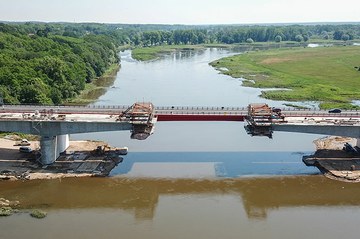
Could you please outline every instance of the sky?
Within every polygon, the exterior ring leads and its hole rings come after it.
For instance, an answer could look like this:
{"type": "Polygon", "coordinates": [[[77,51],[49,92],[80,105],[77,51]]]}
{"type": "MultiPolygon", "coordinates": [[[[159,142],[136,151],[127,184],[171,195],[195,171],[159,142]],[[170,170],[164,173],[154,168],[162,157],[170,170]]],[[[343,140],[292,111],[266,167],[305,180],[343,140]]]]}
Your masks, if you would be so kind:
{"type": "Polygon", "coordinates": [[[32,21],[55,22],[88,22],[111,23],[146,24],[182,24],[193,25],[216,24],[246,24],[269,23],[296,23],[319,22],[360,22],[360,0],[343,0],[339,1],[329,0],[235,0],[0,0],[0,21],[32,21]]]}

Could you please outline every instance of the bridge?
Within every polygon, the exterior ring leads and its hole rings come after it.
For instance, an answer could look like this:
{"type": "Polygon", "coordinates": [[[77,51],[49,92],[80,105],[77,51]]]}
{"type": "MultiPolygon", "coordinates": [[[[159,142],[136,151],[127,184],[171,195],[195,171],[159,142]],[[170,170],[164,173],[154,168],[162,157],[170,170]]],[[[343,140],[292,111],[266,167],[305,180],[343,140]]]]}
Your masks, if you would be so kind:
{"type": "Polygon", "coordinates": [[[248,134],[255,136],[266,136],[271,138],[273,131],[297,132],[328,135],[344,136],[356,138],[360,138],[360,111],[345,111],[336,114],[321,110],[272,108],[264,104],[251,104],[247,107],[198,107],[180,106],[155,107],[150,103],[143,102],[128,106],[48,106],[26,105],[3,105],[0,111],[0,131],[18,132],[37,135],[41,137],[40,142],[41,156],[38,160],[43,164],[51,164],[69,145],[69,134],[108,131],[118,131],[127,130],[131,131],[131,138],[143,140],[153,133],[155,122],[160,121],[245,121],[248,134]]]}

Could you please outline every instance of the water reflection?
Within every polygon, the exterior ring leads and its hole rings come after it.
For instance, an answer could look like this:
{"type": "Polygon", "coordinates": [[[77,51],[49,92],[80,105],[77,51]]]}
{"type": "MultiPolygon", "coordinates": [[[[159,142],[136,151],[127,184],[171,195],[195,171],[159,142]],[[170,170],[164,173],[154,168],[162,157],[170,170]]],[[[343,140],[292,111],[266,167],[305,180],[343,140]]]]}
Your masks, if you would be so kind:
{"type": "MultiPolygon", "coordinates": [[[[183,60],[198,56],[204,55],[205,53],[205,49],[199,49],[197,50],[185,50],[177,51],[171,54],[172,55],[172,59],[176,61],[181,60],[183,60]]],[[[168,55],[164,55],[165,59],[167,56],[168,55]]]]}
{"type": "Polygon", "coordinates": [[[37,181],[0,182],[0,197],[20,201],[22,208],[41,208],[48,212],[48,216],[41,220],[33,219],[26,212],[4,218],[0,216],[0,238],[118,238],[147,238],[152,239],[167,238],[192,239],[205,238],[209,239],[258,238],[278,239],[283,238],[301,239],[306,238],[341,238],[344,234],[348,238],[358,238],[358,222],[360,218],[360,190],[357,184],[349,184],[326,179],[322,176],[293,176],[285,177],[209,180],[177,179],[135,179],[114,177],[110,178],[89,178],[37,181]]]}
{"type": "Polygon", "coordinates": [[[318,174],[319,170],[314,167],[307,167],[301,160],[302,155],[311,153],[299,152],[295,153],[291,152],[149,152],[145,153],[137,152],[130,152],[122,163],[111,172],[112,176],[133,177],[162,178],[191,178],[195,179],[253,177],[262,177],[272,175],[274,176],[279,175],[305,175],[318,174]]]}
{"type": "Polygon", "coordinates": [[[105,93],[106,93],[107,89],[105,88],[98,88],[94,89],[85,94],[84,94],[83,98],[86,99],[92,100],[96,99],[105,93]]]}
{"type": "Polygon", "coordinates": [[[289,177],[213,180],[160,180],[138,179],[111,178],[75,179],[58,180],[0,183],[2,189],[0,196],[12,200],[19,200],[22,208],[46,208],[47,210],[60,209],[97,208],[117,208],[133,213],[138,220],[152,220],[156,215],[157,207],[161,205],[161,198],[168,197],[194,198],[204,196],[208,198],[227,195],[237,199],[237,203],[241,203],[248,219],[266,219],[269,212],[290,208],[313,207],[331,207],[360,206],[360,188],[355,184],[347,184],[326,179],[321,176],[303,176],[301,177],[289,177]]]}

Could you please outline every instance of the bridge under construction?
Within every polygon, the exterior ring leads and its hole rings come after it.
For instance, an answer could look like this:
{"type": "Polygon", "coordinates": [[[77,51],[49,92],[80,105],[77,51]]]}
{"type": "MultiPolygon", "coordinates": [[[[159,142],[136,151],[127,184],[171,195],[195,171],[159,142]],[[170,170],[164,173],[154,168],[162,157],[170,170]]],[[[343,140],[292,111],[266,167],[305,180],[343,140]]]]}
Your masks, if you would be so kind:
{"type": "Polygon", "coordinates": [[[41,154],[38,160],[43,164],[52,164],[56,159],[69,145],[69,134],[94,132],[130,130],[132,139],[144,140],[154,132],[154,127],[157,121],[246,121],[245,129],[250,136],[266,136],[271,138],[273,131],[300,132],[327,135],[345,136],[360,139],[360,111],[344,111],[340,113],[331,113],[322,110],[274,108],[264,104],[251,104],[246,107],[196,107],[182,106],[154,107],[152,103],[139,102],[129,106],[49,106],[27,105],[3,105],[0,114],[0,131],[17,132],[41,136],[40,143],[41,154]]]}

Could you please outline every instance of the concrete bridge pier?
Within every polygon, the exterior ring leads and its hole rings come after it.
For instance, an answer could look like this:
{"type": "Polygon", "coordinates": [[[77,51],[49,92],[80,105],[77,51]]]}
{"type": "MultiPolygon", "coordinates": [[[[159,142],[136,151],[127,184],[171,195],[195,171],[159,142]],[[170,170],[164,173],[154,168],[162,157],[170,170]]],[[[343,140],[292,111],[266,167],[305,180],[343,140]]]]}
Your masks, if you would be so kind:
{"type": "Polygon", "coordinates": [[[66,135],[58,135],[57,138],[57,150],[56,154],[59,155],[60,155],[60,153],[64,152],[69,146],[69,134],[64,134],[66,135]]]}
{"type": "Polygon", "coordinates": [[[56,136],[42,136],[40,140],[41,157],[40,162],[44,165],[48,165],[54,163],[57,158],[59,157],[60,153],[64,152],[69,146],[69,135],[60,135],[56,136]]]}
{"type": "Polygon", "coordinates": [[[356,146],[360,148],[360,138],[357,138],[357,141],[356,146]]]}

